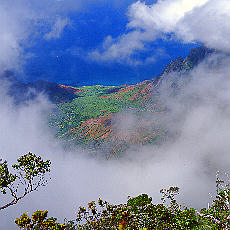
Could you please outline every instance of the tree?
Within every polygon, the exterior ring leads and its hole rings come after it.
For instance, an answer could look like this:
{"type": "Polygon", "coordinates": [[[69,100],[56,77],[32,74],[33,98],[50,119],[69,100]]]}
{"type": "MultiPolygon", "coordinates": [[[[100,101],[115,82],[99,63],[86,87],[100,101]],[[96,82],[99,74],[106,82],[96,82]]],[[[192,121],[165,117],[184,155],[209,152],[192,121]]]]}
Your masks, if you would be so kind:
{"type": "Polygon", "coordinates": [[[80,207],[75,220],[71,221],[65,221],[64,224],[57,223],[57,219],[52,217],[47,218],[48,211],[43,211],[39,210],[32,214],[31,218],[26,212],[19,218],[14,221],[20,229],[28,230],[32,230],[36,229],[43,230],[51,229],[56,230],[86,230],[90,229],[99,230],[107,229],[122,230],[148,230],[153,229],[166,230],[175,229],[182,230],[186,229],[201,230],[213,229],[220,230],[225,230],[230,229],[230,183],[224,183],[217,174],[216,186],[217,184],[217,194],[216,198],[208,208],[204,208],[199,212],[192,208],[183,207],[177,203],[175,196],[179,194],[179,187],[171,187],[168,189],[163,189],[160,191],[162,195],[162,204],[152,204],[152,198],[145,194],[143,194],[133,198],[129,198],[126,203],[118,205],[113,205],[101,199],[97,202],[93,201],[88,203],[88,207],[80,207]]]}
{"type": "Polygon", "coordinates": [[[17,159],[17,164],[11,165],[15,173],[10,172],[7,161],[3,161],[0,158],[0,192],[4,195],[10,196],[10,200],[4,204],[0,204],[0,211],[12,205],[16,204],[20,200],[33,191],[37,190],[41,186],[45,186],[48,180],[47,173],[50,172],[50,166],[51,162],[49,160],[45,161],[39,156],[36,155],[29,152],[29,153],[22,156],[17,159]]]}
{"type": "Polygon", "coordinates": [[[42,230],[50,229],[57,230],[86,230],[90,229],[99,230],[107,229],[122,230],[131,230],[163,229],[193,229],[198,226],[197,216],[194,209],[188,209],[182,210],[174,201],[174,193],[178,193],[178,188],[173,187],[168,190],[163,191],[165,196],[172,201],[170,207],[167,207],[162,204],[158,204],[156,205],[152,203],[152,199],[147,194],[143,194],[128,200],[127,203],[119,205],[113,205],[101,199],[97,202],[93,201],[89,203],[87,208],[83,207],[80,207],[76,219],[72,221],[65,221],[64,225],[56,222],[57,218],[47,218],[48,211],[43,211],[39,210],[33,214],[31,219],[26,212],[21,217],[16,219],[15,222],[20,229],[29,230],[37,229],[42,230]]]}
{"type": "Polygon", "coordinates": [[[217,172],[216,179],[216,193],[217,191],[216,199],[212,201],[212,205],[208,209],[204,208],[199,212],[197,212],[199,216],[200,221],[206,226],[210,227],[210,229],[217,229],[230,230],[230,181],[228,176],[227,174],[228,180],[226,183],[223,179],[220,178],[220,174],[221,173],[217,172]]]}
{"type": "Polygon", "coordinates": [[[71,223],[67,224],[61,224],[56,222],[57,219],[52,217],[48,218],[47,217],[48,211],[46,210],[43,211],[39,210],[32,214],[32,218],[29,217],[27,213],[24,213],[21,217],[16,219],[15,222],[20,229],[32,230],[36,229],[41,230],[45,230],[49,229],[56,230],[73,230],[72,225],[71,223]]]}

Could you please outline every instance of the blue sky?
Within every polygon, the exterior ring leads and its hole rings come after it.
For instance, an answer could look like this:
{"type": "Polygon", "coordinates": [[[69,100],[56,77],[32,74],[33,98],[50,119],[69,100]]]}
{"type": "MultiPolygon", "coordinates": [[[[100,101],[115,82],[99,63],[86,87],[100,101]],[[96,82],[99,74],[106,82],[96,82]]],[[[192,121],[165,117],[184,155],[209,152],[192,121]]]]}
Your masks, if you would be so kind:
{"type": "Polygon", "coordinates": [[[42,0],[38,2],[34,0],[29,1],[23,0],[4,0],[0,5],[0,11],[4,12],[2,21],[0,25],[5,28],[1,33],[7,37],[0,49],[0,53],[8,53],[0,59],[0,68],[13,69],[24,81],[29,81],[41,79],[75,85],[88,85],[97,84],[116,85],[137,83],[143,80],[156,77],[169,62],[179,56],[185,57],[189,52],[191,48],[204,44],[212,48],[216,48],[215,39],[210,39],[210,31],[215,30],[215,23],[213,23],[219,15],[225,13],[218,10],[218,6],[214,0],[196,0],[192,2],[188,0],[141,1],[127,0],[120,3],[115,0],[57,0],[42,0]],[[209,22],[201,23],[202,17],[217,8],[216,17],[210,19],[210,26],[212,22],[214,28],[209,27],[209,22]],[[15,3],[15,8],[10,7],[11,3],[15,3]]]}
{"type": "Polygon", "coordinates": [[[110,63],[101,63],[91,60],[84,60],[80,55],[84,56],[84,53],[94,49],[99,46],[108,34],[115,38],[124,32],[127,22],[127,18],[126,14],[128,5],[126,3],[121,7],[115,7],[111,4],[105,3],[100,5],[92,6],[83,12],[71,14],[69,16],[72,22],[72,26],[65,28],[60,38],[55,40],[38,40],[35,46],[28,49],[34,53],[35,57],[29,59],[25,70],[27,78],[40,79],[44,79],[61,82],[69,84],[81,84],[85,85],[98,84],[115,85],[136,83],[146,79],[154,78],[161,72],[163,68],[171,59],[181,55],[185,57],[193,46],[197,46],[193,44],[185,45],[178,42],[172,42],[159,40],[151,45],[148,51],[138,53],[143,56],[149,55],[152,51],[153,55],[159,47],[165,52],[157,57],[157,60],[152,63],[140,65],[131,65],[114,62],[110,63]]]}

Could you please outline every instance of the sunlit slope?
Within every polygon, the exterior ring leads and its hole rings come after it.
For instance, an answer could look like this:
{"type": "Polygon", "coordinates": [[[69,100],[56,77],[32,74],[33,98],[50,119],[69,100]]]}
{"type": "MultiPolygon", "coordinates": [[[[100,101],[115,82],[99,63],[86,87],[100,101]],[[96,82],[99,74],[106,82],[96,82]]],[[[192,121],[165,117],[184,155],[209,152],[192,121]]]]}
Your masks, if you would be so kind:
{"type": "Polygon", "coordinates": [[[76,88],[79,90],[78,97],[71,102],[67,103],[62,103],[58,104],[59,112],[52,116],[52,124],[58,127],[58,136],[84,143],[94,142],[96,144],[100,144],[107,140],[114,141],[126,141],[136,143],[143,143],[151,140],[152,132],[147,131],[138,125],[131,135],[131,133],[124,135],[118,126],[119,121],[124,119],[125,116],[130,113],[134,113],[136,117],[141,117],[142,112],[158,112],[159,110],[156,103],[156,99],[152,97],[152,81],[145,81],[135,85],[122,86],[118,87],[96,85],[98,86],[87,86],[76,88]]]}

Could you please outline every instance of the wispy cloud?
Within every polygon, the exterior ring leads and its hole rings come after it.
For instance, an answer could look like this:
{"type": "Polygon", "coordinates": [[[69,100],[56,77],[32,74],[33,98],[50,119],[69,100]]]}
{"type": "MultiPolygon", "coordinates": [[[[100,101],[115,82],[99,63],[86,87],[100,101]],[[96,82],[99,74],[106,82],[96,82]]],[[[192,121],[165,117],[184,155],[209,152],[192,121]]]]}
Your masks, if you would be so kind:
{"type": "Polygon", "coordinates": [[[107,61],[116,60],[120,62],[124,61],[125,59],[127,63],[134,64],[137,62],[130,58],[134,51],[137,50],[143,50],[144,46],[142,42],[143,38],[143,33],[139,31],[133,31],[129,33],[121,36],[115,39],[114,39],[110,36],[106,37],[101,47],[102,48],[100,48],[89,53],[89,57],[95,60],[100,61],[107,61]]]}
{"type": "Polygon", "coordinates": [[[34,0],[29,1],[23,0],[1,0],[0,5],[0,71],[4,71],[6,69],[12,69],[19,70],[26,59],[28,55],[25,53],[25,49],[34,44],[37,38],[42,39],[42,38],[49,39],[55,39],[60,37],[64,28],[71,23],[68,17],[68,13],[77,11],[83,7],[85,3],[81,0],[77,1],[71,0],[60,1],[52,0],[42,0],[38,1],[34,0]]]}
{"type": "Polygon", "coordinates": [[[55,21],[51,27],[51,28],[50,32],[46,33],[44,36],[45,40],[46,38],[47,40],[60,38],[61,35],[66,26],[70,25],[71,23],[71,22],[68,18],[64,18],[58,17],[55,21]]]}
{"type": "Polygon", "coordinates": [[[200,42],[212,48],[216,48],[222,50],[230,49],[230,25],[228,22],[230,19],[230,2],[227,0],[220,1],[212,0],[161,0],[156,3],[148,6],[145,2],[138,1],[130,6],[128,12],[128,16],[129,22],[126,26],[128,31],[116,38],[113,38],[109,36],[105,39],[102,46],[89,54],[93,58],[100,61],[112,61],[132,63],[132,56],[137,52],[143,51],[146,49],[146,45],[160,38],[166,39],[166,37],[170,37],[170,39],[179,40],[185,43],[193,43],[200,42]]]}
{"type": "Polygon", "coordinates": [[[0,70],[11,67],[18,68],[22,61],[21,57],[23,53],[23,49],[21,43],[29,37],[30,33],[30,22],[36,18],[33,12],[29,10],[28,6],[23,6],[19,4],[15,3],[14,7],[12,7],[12,2],[2,1],[0,3],[0,54],[1,52],[0,59],[0,70]]]}
{"type": "MultiPolygon", "coordinates": [[[[21,70],[23,69],[23,65],[27,60],[28,56],[25,52],[26,48],[36,45],[36,42],[41,41],[41,39],[51,40],[60,38],[64,29],[72,23],[68,16],[72,13],[76,13],[91,9],[95,6],[105,4],[106,0],[38,0],[1,0],[0,5],[0,73],[6,69],[21,70]]],[[[119,4],[116,0],[111,0],[110,6],[118,9],[132,3],[135,0],[128,0],[119,4]]],[[[84,52],[84,57],[87,56],[84,52]]],[[[94,56],[97,56],[96,52],[94,56]]]]}

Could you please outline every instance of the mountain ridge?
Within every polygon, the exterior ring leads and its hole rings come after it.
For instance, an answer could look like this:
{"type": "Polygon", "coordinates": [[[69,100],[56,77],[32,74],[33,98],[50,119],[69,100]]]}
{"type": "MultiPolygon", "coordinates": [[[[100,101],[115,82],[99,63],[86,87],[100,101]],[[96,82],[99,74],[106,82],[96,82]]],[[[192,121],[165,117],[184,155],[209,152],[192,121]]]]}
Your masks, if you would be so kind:
{"type": "Polygon", "coordinates": [[[25,83],[20,81],[10,72],[6,72],[2,78],[11,82],[9,87],[8,94],[13,97],[16,103],[33,99],[40,93],[45,93],[51,102],[55,103],[58,110],[50,115],[50,126],[57,129],[57,137],[61,138],[66,141],[67,146],[83,145],[83,147],[91,145],[93,149],[102,148],[114,155],[121,153],[127,149],[131,145],[142,145],[150,143],[159,143],[164,137],[163,131],[153,126],[149,119],[143,118],[142,114],[151,116],[164,110],[158,102],[157,95],[158,89],[162,82],[170,73],[175,72],[181,75],[185,75],[207,57],[217,51],[201,46],[191,50],[186,58],[179,57],[175,60],[173,60],[165,67],[160,75],[155,78],[143,81],[135,85],[107,86],[100,85],[76,87],[54,83],[42,80],[33,82],[25,83]],[[131,128],[125,129],[118,124],[129,120],[129,116],[133,117],[135,125],[131,128]]]}

